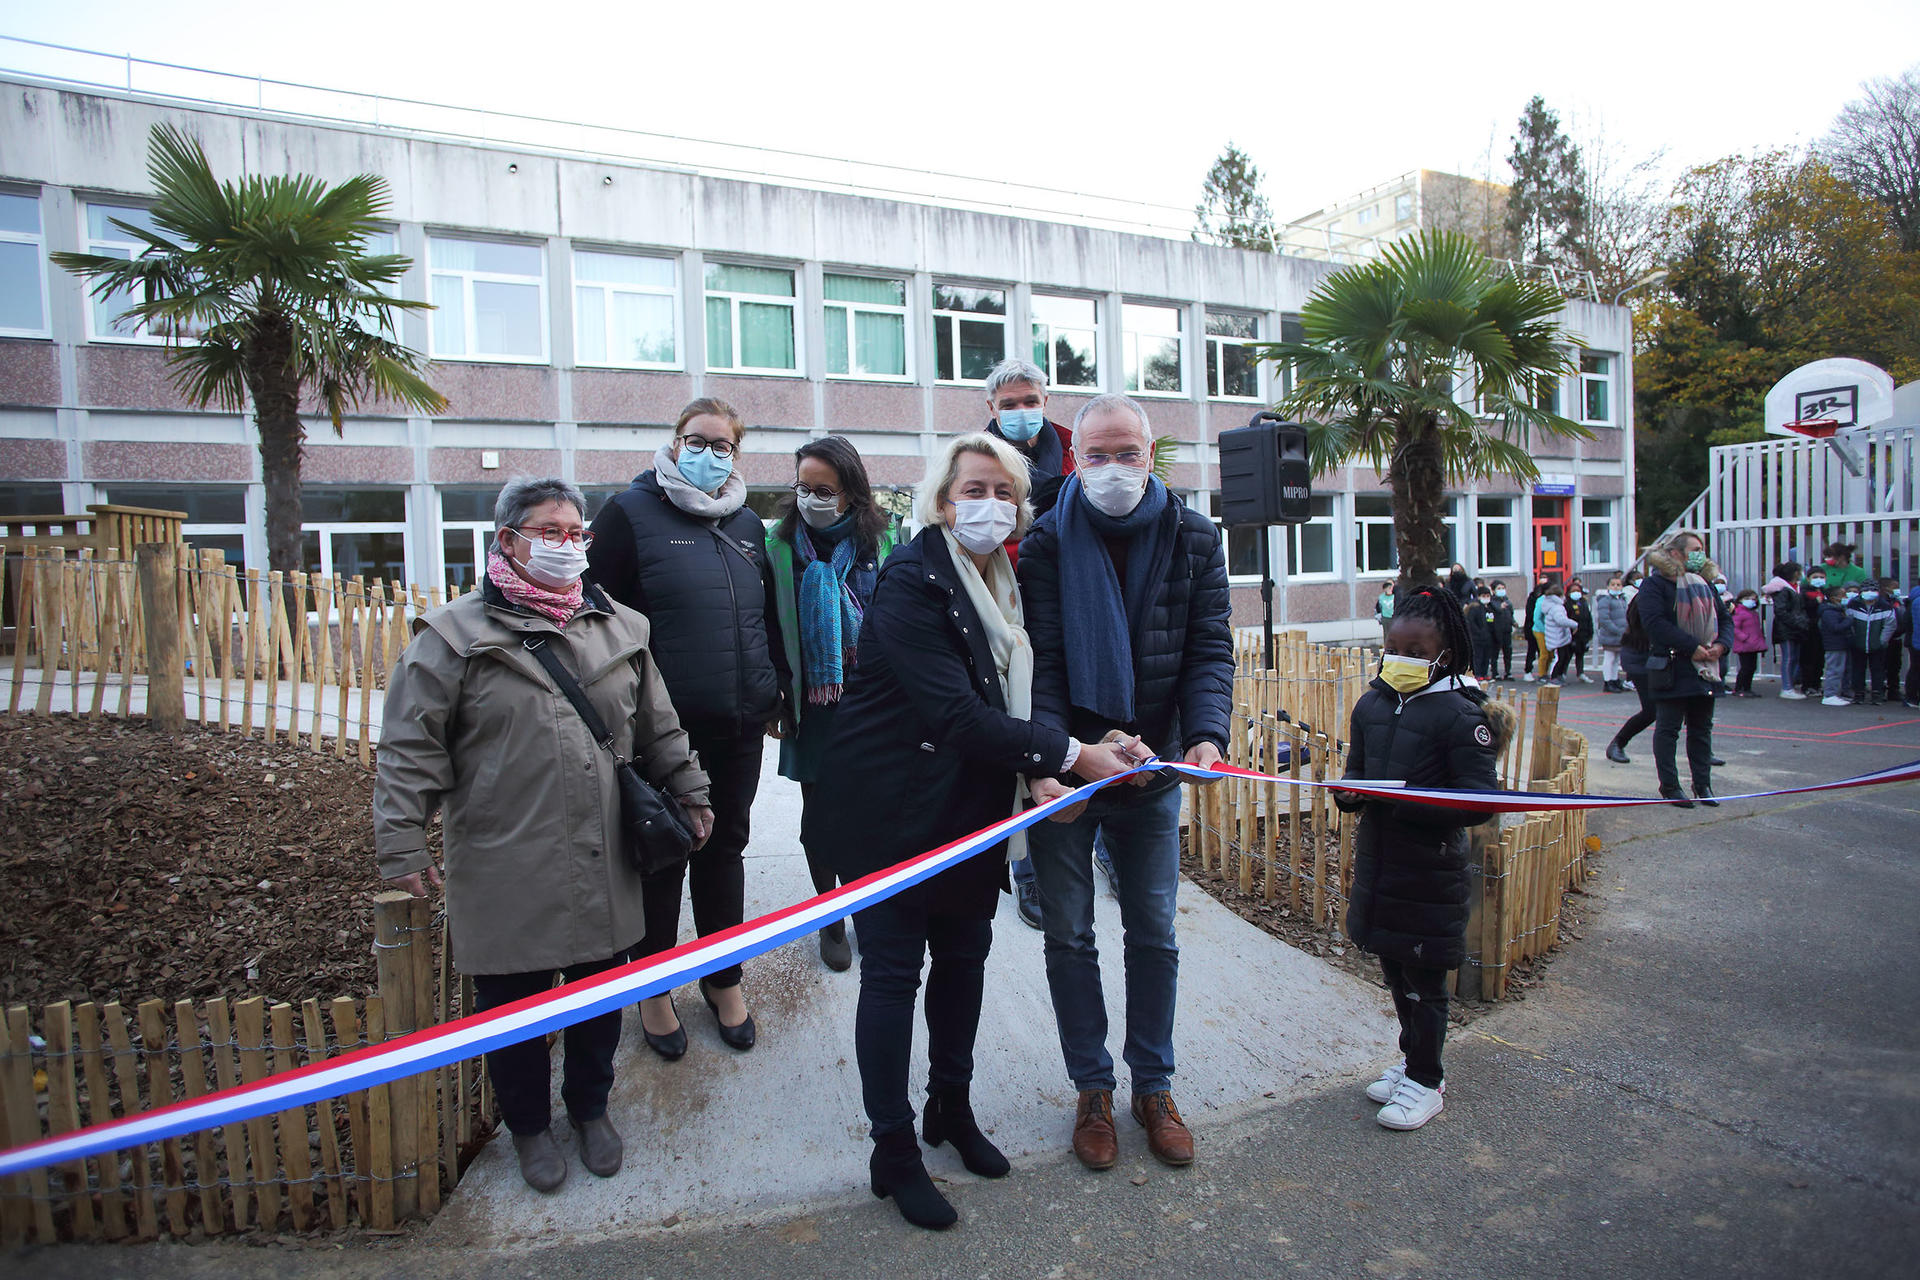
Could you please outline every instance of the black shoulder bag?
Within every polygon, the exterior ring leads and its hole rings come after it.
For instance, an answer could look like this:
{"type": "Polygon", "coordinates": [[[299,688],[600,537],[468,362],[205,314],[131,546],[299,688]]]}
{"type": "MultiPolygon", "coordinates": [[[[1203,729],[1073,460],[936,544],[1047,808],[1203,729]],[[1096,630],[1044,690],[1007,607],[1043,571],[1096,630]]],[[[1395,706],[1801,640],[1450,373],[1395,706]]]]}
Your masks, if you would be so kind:
{"type": "Polygon", "coordinates": [[[678,802],[649,783],[613,747],[614,738],[586,698],[580,686],[542,635],[529,635],[522,644],[543,665],[582,720],[589,734],[614,760],[625,832],[625,852],[630,865],[643,874],[650,874],[689,860],[695,839],[678,802]]]}

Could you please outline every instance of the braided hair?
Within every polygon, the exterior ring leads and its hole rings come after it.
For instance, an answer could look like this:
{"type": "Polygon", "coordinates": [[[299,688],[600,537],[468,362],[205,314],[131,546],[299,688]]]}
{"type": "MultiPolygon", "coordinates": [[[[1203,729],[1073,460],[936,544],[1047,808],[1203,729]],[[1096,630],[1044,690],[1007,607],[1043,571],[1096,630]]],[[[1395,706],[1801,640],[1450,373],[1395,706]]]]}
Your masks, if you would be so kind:
{"type": "Polygon", "coordinates": [[[1449,655],[1444,667],[1436,668],[1436,677],[1471,674],[1472,643],[1461,602],[1451,590],[1441,585],[1419,588],[1395,606],[1394,620],[1415,619],[1429,622],[1438,632],[1449,655]]]}

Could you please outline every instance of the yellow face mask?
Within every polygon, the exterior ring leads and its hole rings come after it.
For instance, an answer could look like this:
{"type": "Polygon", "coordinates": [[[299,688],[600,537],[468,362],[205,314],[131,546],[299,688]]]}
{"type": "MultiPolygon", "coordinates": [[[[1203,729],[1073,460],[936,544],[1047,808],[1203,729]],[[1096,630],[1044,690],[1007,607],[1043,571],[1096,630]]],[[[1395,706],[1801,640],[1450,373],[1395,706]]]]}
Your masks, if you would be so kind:
{"type": "Polygon", "coordinates": [[[1414,693],[1432,683],[1434,664],[1430,661],[1401,655],[1389,654],[1383,656],[1380,677],[1391,687],[1403,695],[1414,693]]]}

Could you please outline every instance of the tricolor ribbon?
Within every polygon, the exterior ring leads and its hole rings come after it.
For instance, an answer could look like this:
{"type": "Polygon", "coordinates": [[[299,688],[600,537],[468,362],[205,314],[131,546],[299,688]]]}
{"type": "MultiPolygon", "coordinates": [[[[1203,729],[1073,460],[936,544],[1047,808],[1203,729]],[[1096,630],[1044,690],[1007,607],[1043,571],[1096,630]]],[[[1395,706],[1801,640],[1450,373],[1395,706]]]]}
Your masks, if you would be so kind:
{"type": "MultiPolygon", "coordinates": [[[[1293,779],[1221,764],[1209,768],[1150,760],[1123,774],[1091,784],[847,885],[665,952],[530,997],[264,1079],[0,1151],[0,1178],[271,1114],[384,1084],[571,1026],[760,955],[904,891],[1111,785],[1144,771],[1166,770],[1200,782],[1235,777],[1262,782],[1344,790],[1383,800],[1407,800],[1463,810],[1513,812],[1616,808],[1670,803],[1659,798],[1414,788],[1395,783],[1293,779]]],[[[1729,802],[1920,780],[1920,759],[1829,783],[1718,797],[1729,802]]]]}

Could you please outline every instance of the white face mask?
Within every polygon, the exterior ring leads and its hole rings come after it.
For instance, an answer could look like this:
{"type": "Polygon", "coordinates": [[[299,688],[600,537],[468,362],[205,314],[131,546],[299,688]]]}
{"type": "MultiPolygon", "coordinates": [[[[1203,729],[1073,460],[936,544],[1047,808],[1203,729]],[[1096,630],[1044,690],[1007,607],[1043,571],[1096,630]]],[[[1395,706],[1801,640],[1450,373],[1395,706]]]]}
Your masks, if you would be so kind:
{"type": "Polygon", "coordinates": [[[976,555],[986,555],[1002,545],[1013,532],[1017,523],[1018,512],[1014,504],[1002,500],[990,499],[955,500],[956,519],[952,531],[957,541],[966,549],[976,555]]]}
{"type": "Polygon", "coordinates": [[[839,519],[838,498],[825,498],[810,494],[797,496],[797,509],[807,525],[815,529],[825,529],[839,519]]]}
{"type": "Polygon", "coordinates": [[[1084,494],[1092,505],[1106,515],[1116,518],[1127,515],[1138,505],[1144,493],[1149,474],[1148,469],[1126,466],[1113,462],[1102,466],[1078,470],[1084,494]]]}
{"type": "Polygon", "coordinates": [[[584,574],[588,564],[586,548],[578,542],[570,541],[559,547],[549,547],[539,540],[528,539],[517,531],[512,531],[529,545],[529,553],[524,568],[528,577],[547,588],[558,591],[565,590],[584,574]]]}

